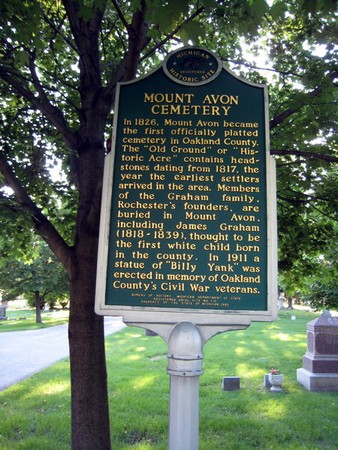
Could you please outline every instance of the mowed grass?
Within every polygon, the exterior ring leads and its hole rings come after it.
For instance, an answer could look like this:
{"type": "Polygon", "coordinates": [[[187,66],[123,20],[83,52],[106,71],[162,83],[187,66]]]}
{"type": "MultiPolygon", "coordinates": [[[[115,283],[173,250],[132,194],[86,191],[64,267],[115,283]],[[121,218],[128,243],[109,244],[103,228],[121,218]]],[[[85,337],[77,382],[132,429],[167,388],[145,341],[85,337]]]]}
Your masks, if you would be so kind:
{"type": "MultiPolygon", "coordinates": [[[[302,366],[302,358],[306,350],[306,324],[318,315],[299,311],[282,311],[277,321],[272,323],[254,323],[247,330],[224,333],[213,338],[204,346],[204,373],[200,378],[200,450],[283,449],[338,449],[338,393],[323,393],[309,392],[296,382],[296,369],[302,366]],[[280,394],[269,393],[263,386],[264,375],[272,367],[277,367],[284,372],[284,391],[280,394]],[[221,389],[222,377],[231,375],[240,376],[242,387],[239,391],[226,392],[221,389]],[[292,315],[296,316],[296,320],[291,320],[292,315]]],[[[159,336],[146,336],[145,331],[137,328],[126,328],[106,339],[112,443],[112,449],[161,450],[167,449],[169,398],[169,377],[166,373],[167,360],[166,356],[167,346],[159,336]]],[[[40,373],[0,393],[0,449],[5,450],[70,450],[70,393],[68,360],[63,360],[40,373]]]]}
{"type": "Polygon", "coordinates": [[[6,312],[7,320],[0,320],[0,332],[15,331],[20,331],[44,328],[62,324],[68,322],[69,315],[69,311],[60,309],[52,311],[41,311],[41,315],[42,323],[36,323],[36,314],[35,309],[29,308],[19,309],[9,306],[6,312]]]}

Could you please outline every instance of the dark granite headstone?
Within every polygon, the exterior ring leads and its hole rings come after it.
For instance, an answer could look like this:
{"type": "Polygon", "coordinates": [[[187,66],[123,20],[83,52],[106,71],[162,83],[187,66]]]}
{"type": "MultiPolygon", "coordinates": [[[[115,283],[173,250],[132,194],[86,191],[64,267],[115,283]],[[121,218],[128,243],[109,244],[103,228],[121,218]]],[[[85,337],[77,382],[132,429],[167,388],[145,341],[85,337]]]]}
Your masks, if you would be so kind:
{"type": "Polygon", "coordinates": [[[6,311],[6,306],[4,306],[0,305],[0,320],[7,320],[6,311]]]}
{"type": "Polygon", "coordinates": [[[320,317],[312,321],[307,324],[307,351],[303,358],[303,368],[297,370],[297,380],[310,391],[338,391],[338,317],[332,317],[328,311],[324,311],[320,317]]]}
{"type": "Polygon", "coordinates": [[[272,386],[269,379],[269,374],[270,373],[264,375],[264,377],[263,382],[264,386],[266,389],[270,389],[272,386]]]}
{"type": "Polygon", "coordinates": [[[233,376],[229,376],[227,377],[223,377],[222,382],[222,389],[228,391],[239,390],[240,388],[240,377],[233,376]]]}

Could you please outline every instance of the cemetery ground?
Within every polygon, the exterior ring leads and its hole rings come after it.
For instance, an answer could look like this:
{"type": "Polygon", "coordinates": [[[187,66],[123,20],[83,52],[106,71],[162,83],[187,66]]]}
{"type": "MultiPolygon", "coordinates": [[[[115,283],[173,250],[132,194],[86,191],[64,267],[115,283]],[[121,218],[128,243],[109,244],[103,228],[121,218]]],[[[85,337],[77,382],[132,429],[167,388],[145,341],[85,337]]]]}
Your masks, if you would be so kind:
{"type": "Polygon", "coordinates": [[[29,308],[24,301],[17,300],[10,303],[6,310],[7,320],[0,320],[0,332],[28,330],[43,328],[63,324],[68,322],[69,310],[67,309],[62,309],[59,307],[52,311],[47,310],[42,310],[41,313],[42,323],[36,323],[36,313],[34,308],[29,308]]]}
{"type": "MultiPolygon", "coordinates": [[[[237,331],[221,334],[211,339],[204,347],[203,374],[200,378],[200,450],[283,449],[338,449],[338,392],[309,392],[296,382],[296,369],[302,366],[302,358],[306,350],[306,324],[320,314],[303,311],[290,311],[284,310],[279,313],[278,321],[270,323],[254,323],[246,331],[237,331]],[[263,382],[264,376],[273,366],[284,373],[283,393],[271,393],[264,388],[263,382]],[[224,376],[240,376],[240,391],[224,391],[220,388],[224,376]]],[[[166,373],[167,359],[166,354],[167,346],[159,336],[147,336],[142,328],[126,328],[106,338],[112,445],[113,450],[131,449],[140,450],[163,450],[167,449],[169,393],[169,377],[166,373]]],[[[7,450],[70,450],[70,399],[69,360],[65,359],[29,378],[0,392],[0,449],[7,450]]]]}

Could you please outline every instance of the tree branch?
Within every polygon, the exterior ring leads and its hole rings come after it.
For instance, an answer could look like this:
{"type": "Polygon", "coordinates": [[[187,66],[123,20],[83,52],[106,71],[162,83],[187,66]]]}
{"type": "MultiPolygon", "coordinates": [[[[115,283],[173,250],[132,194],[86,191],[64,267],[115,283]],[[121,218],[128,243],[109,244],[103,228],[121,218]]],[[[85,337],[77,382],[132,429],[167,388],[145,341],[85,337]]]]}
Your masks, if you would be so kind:
{"type": "Polygon", "coordinates": [[[141,0],[140,4],[141,8],[134,13],[131,24],[126,26],[128,33],[128,49],[124,56],[113,77],[103,91],[103,97],[109,98],[113,99],[117,82],[122,81],[128,81],[133,79],[136,75],[141,53],[150,40],[147,36],[148,29],[145,20],[145,16],[147,8],[145,0],[141,0]]]}
{"type": "Polygon", "coordinates": [[[67,123],[59,109],[51,104],[42,87],[37,80],[32,80],[37,90],[39,95],[35,96],[33,92],[29,89],[23,76],[18,72],[12,68],[5,67],[0,64],[0,77],[10,85],[18,94],[22,96],[37,110],[44,114],[47,119],[60,133],[64,138],[67,145],[70,149],[75,149],[77,142],[77,135],[70,130],[67,123]]]}
{"type": "Polygon", "coordinates": [[[291,75],[298,78],[303,78],[304,76],[305,75],[296,74],[291,71],[291,70],[287,71],[283,71],[269,67],[261,67],[257,66],[254,64],[244,60],[236,60],[225,58],[221,58],[222,60],[236,65],[240,67],[242,66],[259,71],[267,72],[271,72],[279,74],[286,76],[291,75]]]}
{"type": "Polygon", "coordinates": [[[192,14],[183,21],[169,34],[158,43],[144,55],[141,57],[140,62],[154,54],[156,50],[157,50],[167,43],[170,39],[174,39],[173,38],[182,27],[184,24],[188,23],[203,12],[205,11],[205,7],[203,6],[199,8],[192,14]]]}
{"type": "Polygon", "coordinates": [[[96,92],[92,92],[101,89],[101,75],[99,61],[99,32],[105,8],[105,4],[100,8],[96,7],[93,11],[91,17],[85,21],[79,13],[80,3],[78,0],[62,0],[64,5],[80,58],[79,65],[80,70],[81,90],[87,97],[91,91],[90,99],[96,98],[96,92]]]}
{"type": "MultiPolygon", "coordinates": [[[[46,23],[54,30],[56,34],[60,35],[65,42],[69,45],[69,47],[73,49],[75,53],[78,53],[76,46],[74,46],[73,42],[66,36],[60,31],[61,25],[58,27],[51,21],[41,8],[40,8],[42,16],[46,23]]],[[[62,23],[64,20],[65,19],[62,19],[62,23]]],[[[65,15],[64,15],[65,17],[67,16],[65,15]]]]}
{"type": "Polygon", "coordinates": [[[148,29],[146,20],[145,19],[147,8],[145,0],[141,0],[140,5],[141,9],[137,10],[133,15],[131,24],[128,28],[128,40],[129,44],[127,53],[124,60],[125,62],[125,73],[124,77],[125,81],[135,78],[137,70],[138,65],[140,61],[140,56],[141,52],[145,47],[150,40],[147,36],[148,29]]]}
{"type": "MultiPolygon", "coordinates": [[[[306,101],[302,101],[297,108],[290,108],[278,115],[270,121],[270,130],[274,128],[280,124],[289,117],[300,110],[301,108],[307,104],[307,102],[306,101]]],[[[312,91],[308,93],[307,98],[310,99],[314,98],[318,96],[322,93],[323,89],[323,88],[319,86],[312,91]]],[[[336,78],[338,74],[337,71],[330,73],[329,79],[332,81],[336,78]]]]}
{"type": "Polygon", "coordinates": [[[297,205],[302,204],[306,204],[308,203],[308,199],[298,199],[286,197],[279,194],[278,193],[277,198],[291,204],[295,204],[297,205]]]}
{"type": "Polygon", "coordinates": [[[311,207],[317,211],[322,215],[325,217],[330,218],[328,219],[335,221],[333,222],[338,222],[337,218],[331,216],[323,212],[323,211],[316,207],[312,204],[311,203],[311,207]]]}
{"type": "Polygon", "coordinates": [[[338,163],[338,158],[330,155],[313,152],[304,151],[281,149],[283,150],[279,150],[275,149],[277,150],[271,150],[270,153],[272,155],[292,155],[300,157],[304,157],[308,159],[317,159],[325,161],[331,163],[338,163]]]}
{"type": "MultiPolygon", "coordinates": [[[[148,29],[145,22],[146,4],[144,0],[141,0],[141,9],[134,14],[131,25],[128,25],[124,18],[122,20],[121,13],[118,8],[117,11],[118,14],[124,24],[129,34],[129,48],[122,62],[116,72],[115,75],[105,89],[105,95],[112,94],[116,86],[116,83],[120,81],[127,81],[133,79],[136,74],[138,64],[145,59],[149,57],[159,48],[172,39],[182,26],[192,20],[204,11],[205,7],[200,7],[199,9],[180,24],[168,35],[141,57],[140,56],[142,51],[151,40],[147,36],[148,29]]],[[[112,0],[114,7],[116,2],[112,0]]]]}
{"type": "Polygon", "coordinates": [[[72,252],[70,248],[52,224],[33,201],[19,181],[10,165],[6,159],[4,153],[0,151],[0,170],[4,177],[7,185],[13,190],[17,201],[21,206],[21,207],[28,212],[32,220],[34,227],[40,236],[45,240],[52,250],[62,263],[69,274],[70,270],[72,252]]]}
{"type": "Polygon", "coordinates": [[[129,29],[129,25],[124,16],[118,4],[115,0],[112,0],[113,5],[118,15],[118,16],[125,27],[127,31],[129,29]]]}

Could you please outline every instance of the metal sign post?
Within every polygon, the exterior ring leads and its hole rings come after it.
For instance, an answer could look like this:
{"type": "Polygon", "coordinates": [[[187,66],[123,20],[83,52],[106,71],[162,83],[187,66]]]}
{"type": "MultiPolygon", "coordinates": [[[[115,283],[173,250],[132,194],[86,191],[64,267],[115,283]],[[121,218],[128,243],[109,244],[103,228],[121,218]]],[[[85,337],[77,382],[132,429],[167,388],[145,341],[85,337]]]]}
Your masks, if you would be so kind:
{"type": "Polygon", "coordinates": [[[192,322],[180,322],[174,326],[169,336],[168,347],[168,366],[167,371],[170,376],[170,405],[169,428],[169,450],[198,450],[199,411],[199,377],[203,372],[202,368],[203,352],[203,339],[197,327],[192,322]]]}

